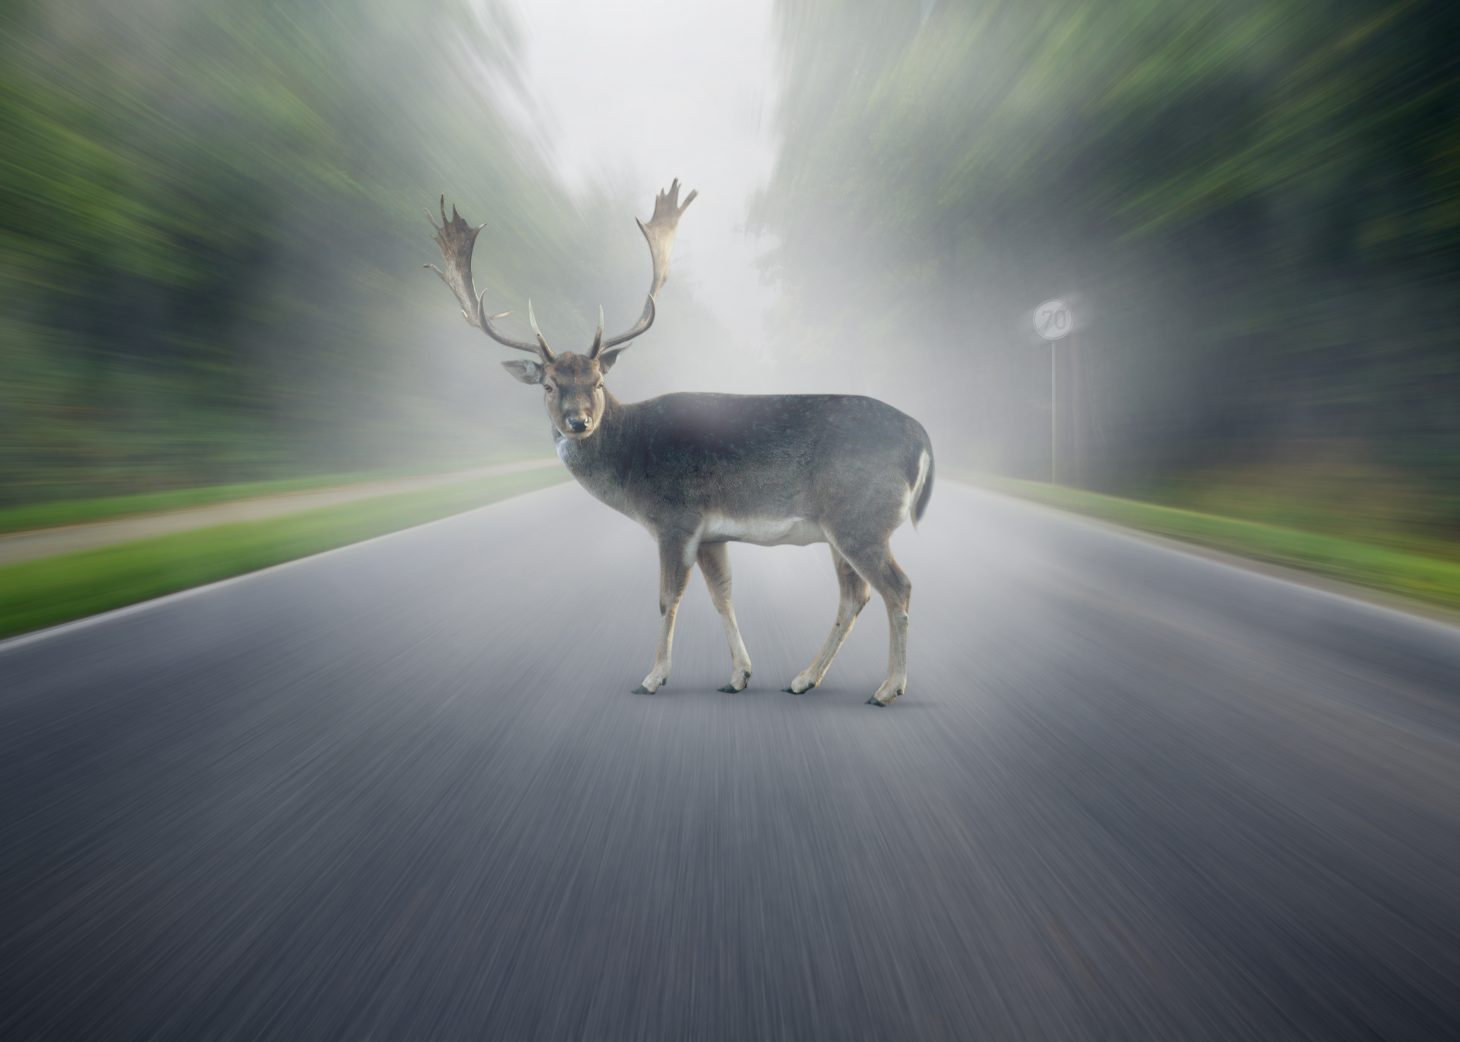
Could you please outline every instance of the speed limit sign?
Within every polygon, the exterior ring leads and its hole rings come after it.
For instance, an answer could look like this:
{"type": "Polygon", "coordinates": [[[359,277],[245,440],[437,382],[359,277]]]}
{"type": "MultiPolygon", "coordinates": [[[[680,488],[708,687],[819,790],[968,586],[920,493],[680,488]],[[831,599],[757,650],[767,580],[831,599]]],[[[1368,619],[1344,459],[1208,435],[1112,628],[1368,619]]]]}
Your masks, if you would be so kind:
{"type": "Polygon", "coordinates": [[[1039,305],[1034,311],[1033,320],[1036,331],[1044,340],[1053,341],[1067,337],[1073,330],[1073,322],[1071,312],[1066,303],[1058,299],[1051,299],[1039,305]]]}
{"type": "Polygon", "coordinates": [[[1074,324],[1071,309],[1063,300],[1056,298],[1041,303],[1033,312],[1033,324],[1036,332],[1049,345],[1050,357],[1050,383],[1049,410],[1050,432],[1049,439],[1051,483],[1058,483],[1060,474],[1059,469],[1060,442],[1059,427],[1060,400],[1058,383],[1057,342],[1072,335],[1074,324]]]}

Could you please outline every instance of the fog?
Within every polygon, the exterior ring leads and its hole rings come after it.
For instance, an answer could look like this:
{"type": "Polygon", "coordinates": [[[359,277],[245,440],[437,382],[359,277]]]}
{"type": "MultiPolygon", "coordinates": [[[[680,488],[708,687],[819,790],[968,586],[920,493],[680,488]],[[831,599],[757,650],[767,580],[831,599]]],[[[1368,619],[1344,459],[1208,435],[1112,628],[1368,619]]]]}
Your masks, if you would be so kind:
{"type": "Polygon", "coordinates": [[[487,306],[521,337],[529,298],[556,347],[585,347],[599,304],[616,330],[638,315],[650,269],[635,223],[673,177],[700,194],[683,221],[656,323],[611,376],[625,401],[674,390],[861,392],[884,398],[924,420],[948,464],[1003,476],[1045,478],[1057,446],[1072,484],[1332,528],[1362,488],[1369,518],[1394,538],[1448,539],[1454,530],[1460,368],[1453,350],[1457,233],[1450,14],[1392,3],[1322,19],[1296,0],[1234,10],[1221,5],[933,3],[915,4],[440,2],[420,7],[282,4],[251,14],[217,3],[78,1],[10,10],[4,44],[9,154],[0,240],[1,466],[9,502],[381,467],[441,466],[548,448],[540,403],[497,366],[512,353],[463,325],[449,294],[422,268],[435,254],[421,210],[441,197],[483,228],[474,264],[487,306]],[[1072,302],[1080,331],[1054,353],[1033,334],[1031,309],[1053,296],[1072,302]]]}
{"type": "MultiPolygon", "coordinates": [[[[484,3],[478,10],[483,21],[520,39],[517,64],[510,77],[486,66],[478,69],[509,123],[535,148],[575,206],[588,209],[611,199],[622,204],[624,212],[600,216],[636,247],[639,239],[630,216],[647,217],[654,194],[675,178],[699,193],[676,245],[669,300],[692,295],[715,328],[678,328],[685,342],[650,349],[663,333],[641,344],[650,356],[630,378],[636,388],[692,387],[744,392],[763,388],[776,369],[764,332],[777,292],[760,274],[765,239],[747,228],[750,201],[769,176],[774,157],[775,47],[770,3],[715,2],[689,5],[660,2],[618,5],[551,0],[545,3],[484,3]]],[[[557,316],[540,316],[560,331],[564,346],[575,350],[572,326],[557,316]]],[[[590,267],[602,259],[580,255],[573,263],[590,267]]],[[[638,295],[622,311],[638,305],[638,295]]]]}

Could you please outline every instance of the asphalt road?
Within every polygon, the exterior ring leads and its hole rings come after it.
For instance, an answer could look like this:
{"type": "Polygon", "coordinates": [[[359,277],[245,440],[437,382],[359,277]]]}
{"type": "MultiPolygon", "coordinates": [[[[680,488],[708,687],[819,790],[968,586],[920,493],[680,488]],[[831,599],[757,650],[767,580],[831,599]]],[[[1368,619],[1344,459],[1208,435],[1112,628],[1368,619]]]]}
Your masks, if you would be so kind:
{"type": "Polygon", "coordinates": [[[1460,631],[1224,565],[943,482],[921,532],[900,532],[897,551],[913,580],[910,694],[885,711],[862,704],[884,668],[886,623],[874,600],[822,688],[797,698],[779,690],[811,656],[834,616],[835,582],[824,549],[732,547],[738,611],[757,672],[745,694],[718,694],[730,668],[720,629],[698,577],[682,612],[671,685],[655,697],[629,694],[650,664],[657,621],[653,547],[643,533],[570,485],[0,649],[0,1039],[920,1039],[1441,1039],[1460,1033],[1460,631]]]}

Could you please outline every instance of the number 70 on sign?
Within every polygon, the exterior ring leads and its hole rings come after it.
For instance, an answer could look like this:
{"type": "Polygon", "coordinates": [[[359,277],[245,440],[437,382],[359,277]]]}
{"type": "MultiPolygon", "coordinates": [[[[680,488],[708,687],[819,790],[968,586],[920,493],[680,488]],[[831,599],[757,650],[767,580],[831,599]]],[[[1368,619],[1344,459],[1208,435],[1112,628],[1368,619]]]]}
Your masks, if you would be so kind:
{"type": "Polygon", "coordinates": [[[1066,303],[1058,299],[1052,299],[1041,304],[1035,309],[1033,317],[1036,332],[1045,340],[1052,341],[1063,339],[1073,331],[1073,321],[1070,309],[1066,303]]]}

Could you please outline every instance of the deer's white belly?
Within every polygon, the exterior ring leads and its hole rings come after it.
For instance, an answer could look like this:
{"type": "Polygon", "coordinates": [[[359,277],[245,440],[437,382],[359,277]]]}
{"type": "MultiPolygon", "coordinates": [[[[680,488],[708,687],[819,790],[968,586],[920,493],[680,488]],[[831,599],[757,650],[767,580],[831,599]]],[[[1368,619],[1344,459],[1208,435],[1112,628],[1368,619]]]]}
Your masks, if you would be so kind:
{"type": "Polygon", "coordinates": [[[737,518],[712,513],[705,516],[701,531],[701,541],[733,540],[767,546],[778,545],[804,545],[826,541],[825,531],[820,526],[806,519],[797,517],[783,518],[737,518]]]}

